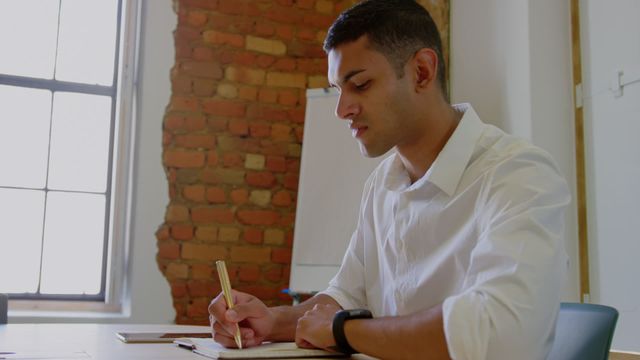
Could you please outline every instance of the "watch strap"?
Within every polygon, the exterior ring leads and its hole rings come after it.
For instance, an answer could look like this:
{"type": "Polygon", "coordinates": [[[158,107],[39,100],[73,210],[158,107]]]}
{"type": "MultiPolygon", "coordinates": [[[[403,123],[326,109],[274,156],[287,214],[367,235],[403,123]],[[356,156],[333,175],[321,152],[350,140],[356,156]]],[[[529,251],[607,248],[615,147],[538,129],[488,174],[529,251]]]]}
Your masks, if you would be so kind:
{"type": "Polygon", "coordinates": [[[365,309],[353,309],[351,310],[342,310],[337,312],[334,317],[332,325],[332,330],[337,349],[344,354],[350,355],[358,352],[349,344],[344,331],[344,323],[348,320],[355,319],[372,318],[372,315],[370,311],[365,309]]]}

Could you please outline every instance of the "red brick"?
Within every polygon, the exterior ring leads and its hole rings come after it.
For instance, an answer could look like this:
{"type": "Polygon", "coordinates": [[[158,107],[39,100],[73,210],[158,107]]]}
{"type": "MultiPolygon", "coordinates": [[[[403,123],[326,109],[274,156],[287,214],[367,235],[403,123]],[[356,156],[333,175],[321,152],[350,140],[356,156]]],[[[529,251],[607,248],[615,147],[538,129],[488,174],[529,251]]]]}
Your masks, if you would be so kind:
{"type": "Polygon", "coordinates": [[[264,277],[268,280],[272,282],[278,282],[282,280],[283,273],[282,269],[279,265],[278,267],[273,267],[265,272],[264,273],[264,277]]]}
{"type": "Polygon", "coordinates": [[[207,165],[212,166],[216,166],[218,163],[218,156],[216,152],[214,151],[209,151],[207,155],[207,165]]]}
{"type": "Polygon", "coordinates": [[[291,262],[291,257],[292,253],[291,249],[285,248],[273,248],[271,254],[271,258],[272,262],[280,264],[290,264],[291,262]]]}
{"type": "Polygon", "coordinates": [[[188,200],[190,200],[196,202],[204,202],[205,198],[205,187],[202,185],[188,185],[183,188],[183,196],[188,200]]]}
{"type": "Polygon", "coordinates": [[[211,187],[207,189],[207,191],[206,196],[208,201],[212,203],[226,203],[226,195],[223,189],[218,187],[211,187]]]}
{"type": "Polygon", "coordinates": [[[207,20],[207,16],[206,13],[199,11],[190,11],[188,15],[188,17],[187,21],[189,25],[196,27],[196,28],[201,27],[206,24],[207,20]]]}
{"type": "Polygon", "coordinates": [[[169,107],[170,111],[190,111],[194,112],[198,110],[198,102],[196,98],[174,95],[171,99],[169,107]]]}
{"type": "Polygon", "coordinates": [[[303,127],[295,127],[294,130],[295,135],[298,143],[302,143],[303,139],[304,130],[303,127]]]}
{"type": "Polygon", "coordinates": [[[276,179],[272,172],[248,172],[246,176],[246,181],[248,185],[257,187],[262,188],[271,188],[276,185],[276,179]]]}
{"type": "Polygon", "coordinates": [[[275,26],[272,25],[261,21],[255,23],[254,29],[254,33],[261,36],[270,36],[274,34],[275,34],[275,26]]]}
{"type": "Polygon", "coordinates": [[[227,129],[227,125],[228,121],[225,119],[215,118],[211,118],[207,120],[208,127],[212,130],[216,131],[217,132],[225,131],[227,129]]]}
{"type": "Polygon", "coordinates": [[[206,120],[204,116],[202,115],[189,115],[185,117],[184,122],[184,126],[185,130],[190,131],[197,131],[202,130],[206,128],[206,120]]]}
{"type": "Polygon", "coordinates": [[[288,114],[291,121],[295,123],[302,124],[304,123],[305,115],[305,109],[302,107],[297,107],[299,108],[290,109],[288,114]]]}
{"type": "Polygon", "coordinates": [[[171,281],[170,286],[171,284],[171,292],[173,297],[175,298],[179,298],[183,297],[187,295],[187,289],[186,282],[182,281],[171,281]]]}
{"type": "Polygon", "coordinates": [[[239,210],[237,213],[239,219],[243,224],[252,225],[272,225],[276,223],[280,219],[280,215],[276,212],[267,210],[239,210]]]}
{"type": "Polygon", "coordinates": [[[196,279],[211,279],[211,278],[213,271],[213,267],[207,264],[195,264],[191,266],[191,278],[196,279]]]}
{"type": "Polygon", "coordinates": [[[166,166],[180,168],[198,168],[203,166],[205,161],[205,154],[201,152],[196,151],[174,150],[165,150],[163,158],[166,166]]]}
{"type": "Polygon", "coordinates": [[[298,38],[305,41],[314,41],[316,37],[316,30],[308,28],[298,28],[297,31],[297,38],[298,38]]]}
{"type": "Polygon", "coordinates": [[[243,265],[245,266],[240,266],[239,270],[238,277],[240,281],[253,282],[257,282],[260,278],[260,268],[256,265],[243,265]]]}
{"type": "Polygon", "coordinates": [[[190,260],[199,260],[210,261],[225,258],[227,255],[227,251],[224,247],[220,246],[204,244],[183,243],[182,247],[181,256],[183,259],[190,260]]]}
{"type": "Polygon", "coordinates": [[[250,67],[254,66],[257,61],[258,54],[251,52],[246,51],[248,52],[240,52],[235,54],[233,62],[236,64],[238,64],[250,67]]]}
{"type": "Polygon", "coordinates": [[[169,226],[165,225],[161,225],[163,226],[159,227],[155,234],[157,239],[161,241],[164,241],[169,240],[170,237],[169,232],[169,226]]]}
{"type": "Polygon", "coordinates": [[[170,204],[167,208],[165,219],[168,223],[179,222],[189,221],[189,209],[185,206],[177,204],[170,204]]]}
{"type": "Polygon", "coordinates": [[[273,195],[272,202],[273,205],[281,207],[287,207],[291,205],[293,201],[292,200],[291,194],[287,191],[282,190],[282,191],[277,192],[273,195]]]}
{"type": "MultiPolygon", "coordinates": [[[[177,59],[189,59],[191,56],[191,52],[192,50],[188,43],[184,43],[180,42],[175,44],[176,58],[177,59]]],[[[177,42],[177,37],[176,40],[177,42]]]]}
{"type": "Polygon", "coordinates": [[[164,243],[159,243],[158,248],[158,255],[160,258],[167,259],[178,259],[180,255],[180,248],[179,244],[175,243],[171,243],[163,242],[164,243]]]}
{"type": "Polygon", "coordinates": [[[249,126],[249,133],[251,137],[258,138],[262,138],[269,137],[271,133],[271,127],[269,124],[261,123],[251,123],[249,126]]]}
{"type": "Polygon", "coordinates": [[[248,243],[257,245],[262,244],[263,240],[263,232],[261,229],[253,228],[245,228],[244,233],[244,240],[248,243]]]}
{"type": "Polygon", "coordinates": [[[235,168],[242,168],[243,166],[243,160],[242,156],[238,153],[225,153],[223,156],[223,161],[224,167],[235,168]]]}
{"type": "Polygon", "coordinates": [[[229,128],[229,132],[234,135],[241,136],[245,136],[249,134],[249,125],[247,121],[243,119],[237,119],[239,120],[234,120],[229,122],[228,126],[229,128]]]}
{"type": "Polygon", "coordinates": [[[260,11],[257,7],[252,1],[248,2],[241,2],[237,0],[219,0],[218,11],[225,14],[234,15],[247,15],[253,17],[260,15],[260,11]]]}
{"type": "Polygon", "coordinates": [[[235,288],[240,291],[252,294],[253,295],[264,301],[269,300],[276,298],[279,290],[271,285],[239,285],[235,288]]]}
{"type": "Polygon", "coordinates": [[[181,129],[184,125],[184,117],[182,116],[171,114],[172,115],[167,115],[165,118],[164,124],[164,128],[170,130],[174,130],[181,129]]]}
{"type": "Polygon", "coordinates": [[[211,149],[215,147],[216,140],[214,135],[177,135],[175,138],[175,144],[178,146],[188,148],[200,148],[211,149]]]}
{"type": "MultiPolygon", "coordinates": [[[[209,313],[208,312],[208,303],[204,301],[197,301],[193,300],[195,301],[187,306],[187,310],[186,312],[187,316],[191,318],[206,317],[208,318],[209,313]]],[[[192,296],[197,296],[192,294],[191,287],[188,289],[192,296]]],[[[207,294],[201,296],[205,296],[209,297],[209,291],[207,294]]],[[[200,291],[199,289],[196,291],[200,291]]]]}
{"type": "Polygon", "coordinates": [[[274,141],[279,142],[289,142],[291,138],[291,130],[292,130],[290,126],[281,124],[273,124],[271,130],[271,137],[274,141]]]}
{"type": "Polygon", "coordinates": [[[202,62],[193,61],[182,63],[181,68],[185,73],[194,76],[209,78],[218,80],[222,78],[224,74],[222,68],[219,63],[211,62],[202,62]]]}
{"type": "Polygon", "coordinates": [[[334,21],[334,17],[329,15],[324,15],[316,13],[306,13],[304,16],[303,21],[305,25],[309,25],[323,30],[328,28],[334,21]]]}
{"type": "Polygon", "coordinates": [[[191,78],[183,76],[172,76],[171,84],[173,93],[176,94],[189,95],[192,91],[192,82],[191,78]]]}
{"type": "Polygon", "coordinates": [[[315,3],[316,0],[297,0],[296,3],[297,6],[304,9],[311,9],[314,7],[315,3]]]}
{"type": "Polygon", "coordinates": [[[253,119],[260,120],[281,122],[285,122],[289,121],[289,111],[279,108],[271,106],[258,104],[250,104],[247,109],[247,117],[253,119]]]}
{"type": "Polygon", "coordinates": [[[232,101],[224,100],[204,100],[203,103],[203,111],[209,114],[230,117],[243,117],[245,114],[246,105],[242,103],[232,101]]]}
{"type": "Polygon", "coordinates": [[[202,280],[189,280],[187,284],[189,294],[194,297],[201,296],[211,298],[217,295],[220,291],[220,287],[217,281],[210,280],[206,281],[202,280]]]}
{"type": "Polygon", "coordinates": [[[258,55],[257,60],[257,65],[262,68],[267,68],[273,64],[276,60],[275,56],[260,54],[262,55],[258,55]]]}
{"type": "Polygon", "coordinates": [[[230,196],[233,203],[237,205],[241,205],[247,203],[249,197],[247,189],[234,189],[233,191],[232,189],[230,196]]]}
{"type": "Polygon", "coordinates": [[[293,106],[298,105],[299,96],[296,90],[283,90],[279,92],[278,100],[278,104],[279,103],[286,106],[293,106]]]}
{"type": "Polygon", "coordinates": [[[286,172],[287,168],[287,165],[285,157],[281,156],[268,156],[266,159],[266,169],[273,172],[286,172]]]}
{"type": "Polygon", "coordinates": [[[240,86],[239,89],[238,96],[239,98],[244,100],[253,101],[257,99],[257,95],[258,91],[257,88],[249,86],[240,86]]]}
{"type": "Polygon", "coordinates": [[[171,144],[173,140],[173,137],[171,133],[167,131],[163,131],[163,140],[162,142],[165,147],[171,144]]]}
{"type": "Polygon", "coordinates": [[[273,67],[275,70],[290,71],[294,71],[296,67],[296,63],[295,59],[291,58],[280,58],[274,63],[273,67]]]}
{"type": "Polygon", "coordinates": [[[293,39],[294,29],[292,26],[286,25],[280,25],[276,27],[276,35],[281,38],[285,40],[291,40],[293,39]]]}
{"type": "Polygon", "coordinates": [[[177,240],[187,241],[192,239],[194,235],[194,230],[193,226],[186,224],[175,224],[171,226],[171,234],[174,239],[177,240]]]}
{"type": "Polygon", "coordinates": [[[264,16],[268,19],[279,23],[292,24],[297,24],[302,22],[303,18],[301,12],[296,9],[290,9],[283,11],[283,9],[274,6],[264,13],[264,16]]]}
{"type": "Polygon", "coordinates": [[[189,43],[194,40],[198,40],[200,37],[200,30],[184,26],[180,26],[176,28],[175,33],[176,42],[182,42],[189,43]]]}
{"type": "Polygon", "coordinates": [[[232,223],[234,219],[234,215],[232,210],[225,208],[200,207],[192,209],[192,214],[191,216],[193,221],[199,223],[218,223],[227,224],[232,223]]]}
{"type": "Polygon", "coordinates": [[[204,97],[208,97],[213,95],[216,88],[216,82],[213,80],[204,79],[198,78],[199,79],[194,79],[193,84],[193,91],[195,95],[204,97]]]}
{"type": "Polygon", "coordinates": [[[218,4],[217,0],[180,0],[180,5],[182,9],[182,7],[193,8],[211,10],[216,10],[217,8],[217,4],[218,4]]]}
{"type": "Polygon", "coordinates": [[[230,255],[231,261],[238,263],[242,263],[243,262],[255,264],[268,263],[271,258],[271,249],[267,247],[258,247],[238,246],[234,246],[231,250],[230,255]]]}
{"type": "Polygon", "coordinates": [[[294,225],[295,219],[295,212],[286,212],[284,213],[283,213],[279,220],[277,224],[282,227],[290,227],[294,225]]]}
{"type": "Polygon", "coordinates": [[[298,159],[290,159],[288,160],[287,161],[287,171],[290,172],[295,173],[299,173],[300,171],[300,160],[298,159]]]}
{"type": "Polygon", "coordinates": [[[258,101],[264,103],[276,103],[278,95],[278,94],[277,90],[263,87],[259,90],[258,97],[258,101]]]}
{"type": "Polygon", "coordinates": [[[214,59],[213,52],[214,51],[210,48],[204,47],[197,47],[193,49],[192,54],[194,60],[201,61],[210,61],[214,59]]]}
{"type": "Polygon", "coordinates": [[[243,48],[245,44],[245,40],[244,36],[236,34],[222,32],[213,30],[203,32],[203,38],[205,42],[210,43],[216,45],[229,45],[234,47],[243,48]]]}
{"type": "Polygon", "coordinates": [[[284,177],[284,187],[291,190],[297,190],[298,186],[299,178],[297,174],[286,174],[284,177]]]}

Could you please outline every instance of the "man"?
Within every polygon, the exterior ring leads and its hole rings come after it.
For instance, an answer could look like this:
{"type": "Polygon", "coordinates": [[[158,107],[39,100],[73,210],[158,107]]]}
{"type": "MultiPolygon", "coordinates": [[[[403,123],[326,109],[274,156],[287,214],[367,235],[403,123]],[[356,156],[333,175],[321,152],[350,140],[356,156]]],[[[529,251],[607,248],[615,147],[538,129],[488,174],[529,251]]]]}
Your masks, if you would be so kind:
{"type": "Polygon", "coordinates": [[[413,0],[373,0],[361,2],[343,13],[330,28],[325,43],[329,63],[328,78],[340,95],[335,113],[347,122],[364,156],[379,156],[394,148],[395,152],[376,168],[365,184],[358,223],[340,269],[326,290],[299,305],[268,308],[250,294],[235,292],[236,308],[228,311],[221,295],[212,301],[210,309],[214,339],[228,347],[235,346],[232,333],[239,322],[244,346],[255,346],[264,341],[295,341],[299,346],[341,350],[348,353],[356,351],[379,358],[544,359],[551,346],[566,266],[563,242],[563,213],[570,199],[567,187],[547,152],[481,122],[471,106],[448,104],[440,38],[431,16],[413,0]],[[347,312],[339,310],[360,308],[368,311],[347,312]]]}

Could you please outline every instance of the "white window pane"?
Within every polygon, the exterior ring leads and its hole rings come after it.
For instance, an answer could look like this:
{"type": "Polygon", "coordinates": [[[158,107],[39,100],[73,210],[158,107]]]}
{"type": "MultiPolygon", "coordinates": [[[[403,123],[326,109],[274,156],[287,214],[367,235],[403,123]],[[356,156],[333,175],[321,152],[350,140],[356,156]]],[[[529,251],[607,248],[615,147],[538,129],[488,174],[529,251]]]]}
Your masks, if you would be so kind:
{"type": "Polygon", "coordinates": [[[117,0],[62,0],[60,16],[60,30],[55,78],[59,80],[111,86],[113,82],[114,61],[117,23],[117,0]]]}
{"type": "Polygon", "coordinates": [[[97,192],[104,192],[106,188],[106,180],[108,168],[109,133],[110,125],[111,97],[71,93],[57,92],[54,95],[50,158],[48,185],[49,189],[97,192]]]}
{"type": "Polygon", "coordinates": [[[0,73],[23,76],[51,79],[53,75],[55,56],[59,1],[29,0],[8,0],[0,2],[0,43],[2,47],[0,58],[0,73]]]}
{"type": "Polygon", "coordinates": [[[0,228],[2,232],[0,239],[0,293],[36,293],[39,279],[43,216],[44,212],[44,191],[0,188],[0,228]]]}
{"type": "Polygon", "coordinates": [[[56,192],[51,191],[47,195],[47,199],[42,270],[41,293],[46,294],[96,294],[100,292],[104,237],[105,199],[103,195],[56,192]]]}
{"type": "Polygon", "coordinates": [[[46,181],[46,175],[51,109],[51,92],[47,90],[31,89],[0,85],[0,186],[44,188],[46,181]]]}

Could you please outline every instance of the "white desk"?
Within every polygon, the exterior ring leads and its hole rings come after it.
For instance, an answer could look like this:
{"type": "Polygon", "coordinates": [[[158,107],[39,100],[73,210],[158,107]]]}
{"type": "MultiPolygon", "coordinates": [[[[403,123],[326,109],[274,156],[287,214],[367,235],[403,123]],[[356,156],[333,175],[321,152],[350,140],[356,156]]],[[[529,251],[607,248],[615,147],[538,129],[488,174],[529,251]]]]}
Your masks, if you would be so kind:
{"type": "MultiPolygon", "coordinates": [[[[12,352],[28,354],[41,353],[52,355],[67,355],[75,352],[84,351],[93,359],[125,359],[165,359],[188,360],[205,360],[206,358],[171,344],[164,343],[158,344],[125,344],[117,338],[115,333],[119,331],[179,332],[196,332],[209,331],[209,327],[203,326],[163,325],[99,324],[9,324],[0,326],[0,352],[12,352]]],[[[356,359],[373,359],[359,354],[352,357],[356,359]]]]}
{"type": "Polygon", "coordinates": [[[67,355],[79,351],[83,351],[90,355],[90,359],[168,359],[201,360],[207,359],[169,343],[151,344],[125,344],[117,338],[115,333],[119,331],[181,332],[194,332],[209,331],[208,327],[199,326],[107,324],[9,324],[0,326],[0,352],[12,352],[29,354],[38,353],[45,353],[53,355],[67,355]]]}

